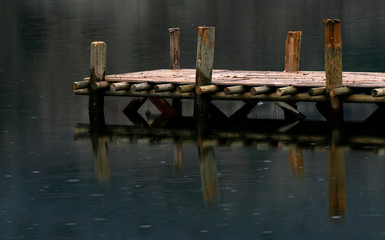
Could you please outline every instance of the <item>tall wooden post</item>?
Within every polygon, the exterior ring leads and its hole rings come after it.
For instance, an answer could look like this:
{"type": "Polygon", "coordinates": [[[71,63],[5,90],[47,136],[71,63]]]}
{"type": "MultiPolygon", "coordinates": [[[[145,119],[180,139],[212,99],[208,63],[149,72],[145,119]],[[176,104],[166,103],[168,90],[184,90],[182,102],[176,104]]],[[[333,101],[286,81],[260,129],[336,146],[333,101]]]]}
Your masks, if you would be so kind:
{"type": "Polygon", "coordinates": [[[342,86],[342,48],[341,29],[341,25],[340,20],[334,19],[336,20],[327,19],[323,21],[324,23],[324,42],[325,62],[326,84],[327,91],[327,95],[329,99],[328,114],[328,119],[334,121],[343,121],[343,108],[342,99],[337,96],[331,96],[330,93],[331,90],[342,86]]]}
{"type": "Polygon", "coordinates": [[[170,68],[173,69],[180,69],[180,29],[178,28],[169,28],[170,44],[170,68]]]}
{"type": "Polygon", "coordinates": [[[301,45],[301,41],[302,31],[289,31],[286,39],[285,46],[285,71],[288,72],[297,72],[299,69],[300,49],[301,45]]]}
{"type": "MultiPolygon", "coordinates": [[[[176,69],[180,69],[180,29],[178,28],[169,28],[170,48],[170,68],[176,70],[176,69]]],[[[182,99],[173,98],[172,101],[172,107],[176,110],[177,114],[181,116],[182,114],[182,99]]]]}
{"type": "MultiPolygon", "coordinates": [[[[299,65],[300,53],[301,43],[302,31],[289,31],[285,43],[285,72],[295,72],[299,71],[299,65]]],[[[276,102],[276,104],[282,108],[284,112],[285,120],[290,121],[295,121],[302,120],[305,116],[297,110],[297,102],[290,103],[284,102],[276,102]]],[[[298,90],[290,86],[291,87],[277,89],[277,95],[281,96],[283,92],[281,91],[284,89],[290,91],[296,92],[298,90]]]]}
{"type": "MultiPolygon", "coordinates": [[[[197,87],[211,84],[213,67],[214,56],[215,36],[215,27],[199,27],[198,30],[197,48],[196,67],[196,77],[195,86],[197,87]]],[[[210,99],[210,95],[202,94],[196,96],[194,111],[194,116],[198,118],[207,118],[210,99]]]]}
{"type": "MultiPolygon", "coordinates": [[[[106,43],[98,41],[91,43],[90,62],[90,86],[91,86],[98,82],[104,81],[105,77],[106,65],[106,43]]],[[[104,126],[104,89],[96,89],[89,87],[89,110],[90,120],[91,126],[95,126],[96,130],[99,126],[104,126]]]]}

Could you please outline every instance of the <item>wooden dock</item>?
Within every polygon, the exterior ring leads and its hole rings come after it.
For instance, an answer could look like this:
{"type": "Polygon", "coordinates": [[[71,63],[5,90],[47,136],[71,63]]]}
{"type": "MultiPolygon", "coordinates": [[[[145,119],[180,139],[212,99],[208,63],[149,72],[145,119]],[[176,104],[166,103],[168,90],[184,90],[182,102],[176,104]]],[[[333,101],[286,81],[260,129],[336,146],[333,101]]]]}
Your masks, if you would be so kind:
{"type": "Polygon", "coordinates": [[[148,97],[161,112],[174,113],[178,112],[177,107],[177,99],[192,99],[196,101],[195,108],[200,112],[204,103],[213,100],[241,100],[245,102],[243,110],[245,116],[260,101],[275,101],[284,111],[286,116],[301,115],[296,108],[296,102],[317,102],[317,109],[329,120],[337,118],[343,120],[342,111],[343,103],[377,103],[381,109],[385,102],[385,73],[357,72],[342,72],[342,54],[341,25],[340,21],[327,19],[324,23],[325,38],[324,42],[325,54],[325,71],[299,71],[300,47],[302,31],[289,32],[286,40],[285,71],[250,71],[213,69],[215,37],[215,27],[198,27],[198,33],[196,69],[180,69],[179,62],[179,28],[173,28],[169,30],[170,38],[170,63],[171,69],[161,69],[129,73],[106,75],[106,44],[102,42],[92,42],[91,47],[91,58],[90,77],[85,78],[81,81],[73,83],[74,93],[78,95],[90,95],[89,113],[103,114],[104,96],[119,96],[134,97],[125,110],[129,112],[135,112],[148,97]],[[169,104],[165,98],[173,98],[173,103],[169,104]]]}

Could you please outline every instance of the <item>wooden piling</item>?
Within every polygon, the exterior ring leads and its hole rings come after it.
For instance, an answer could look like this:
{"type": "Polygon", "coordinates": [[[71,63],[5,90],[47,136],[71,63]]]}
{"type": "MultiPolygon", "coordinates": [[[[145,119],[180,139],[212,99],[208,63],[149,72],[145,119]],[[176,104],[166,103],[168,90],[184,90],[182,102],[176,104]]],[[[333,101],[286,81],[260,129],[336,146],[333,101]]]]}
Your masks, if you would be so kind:
{"type": "MultiPolygon", "coordinates": [[[[212,78],[213,65],[214,57],[215,35],[215,27],[199,27],[198,30],[197,46],[196,67],[196,73],[195,86],[199,87],[211,84],[212,78]]],[[[197,95],[194,106],[194,116],[198,118],[207,118],[208,113],[208,109],[210,101],[210,96],[207,94],[203,94],[201,95],[197,95]]]]}
{"type": "Polygon", "coordinates": [[[299,69],[300,49],[301,41],[302,31],[289,31],[286,39],[285,48],[285,71],[288,72],[297,72],[299,69]]]}
{"type": "Polygon", "coordinates": [[[332,89],[342,87],[342,50],[341,27],[340,20],[324,19],[324,42],[325,62],[326,84],[327,91],[327,95],[329,99],[328,110],[328,118],[331,120],[343,120],[343,108],[342,99],[336,96],[332,96],[329,94],[332,89]]]}
{"type": "MultiPolygon", "coordinates": [[[[105,80],[106,62],[106,43],[99,41],[91,43],[90,62],[90,86],[97,83],[105,80]]],[[[97,89],[89,88],[89,112],[90,122],[92,127],[94,131],[98,131],[102,132],[104,128],[105,123],[104,116],[104,89],[97,89]]]]}
{"type": "Polygon", "coordinates": [[[173,69],[180,69],[180,29],[178,28],[169,28],[170,44],[170,68],[173,69]]]}

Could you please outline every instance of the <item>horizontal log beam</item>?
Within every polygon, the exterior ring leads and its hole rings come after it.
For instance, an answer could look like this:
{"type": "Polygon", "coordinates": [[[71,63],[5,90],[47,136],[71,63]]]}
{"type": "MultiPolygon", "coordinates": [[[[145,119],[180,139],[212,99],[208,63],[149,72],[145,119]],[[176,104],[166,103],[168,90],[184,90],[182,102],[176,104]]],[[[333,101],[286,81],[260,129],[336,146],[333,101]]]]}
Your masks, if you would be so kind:
{"type": "Polygon", "coordinates": [[[111,91],[126,90],[130,89],[131,85],[130,83],[126,82],[116,82],[118,83],[113,83],[110,85],[110,89],[111,91]]]}
{"type": "Polygon", "coordinates": [[[310,88],[309,91],[309,95],[312,96],[325,95],[326,93],[326,87],[319,87],[315,88],[310,88]]]}
{"type": "Polygon", "coordinates": [[[276,94],[279,96],[292,95],[297,93],[298,92],[297,88],[296,88],[292,86],[288,86],[286,87],[279,88],[276,90],[276,94]]]}
{"type": "Polygon", "coordinates": [[[75,90],[79,89],[88,88],[89,86],[89,79],[88,81],[84,80],[86,81],[82,81],[74,82],[73,85],[73,89],[75,90]]]}
{"type": "Polygon", "coordinates": [[[385,88],[376,88],[378,89],[373,89],[371,92],[371,96],[376,98],[378,97],[385,96],[385,88]]]}
{"type": "MultiPolygon", "coordinates": [[[[213,100],[243,100],[274,101],[297,102],[325,102],[327,98],[325,95],[311,96],[307,93],[300,93],[293,95],[279,96],[275,93],[254,95],[254,96],[249,93],[227,95],[223,92],[219,92],[210,95],[213,100]]],[[[113,92],[108,90],[103,93],[107,96],[116,96],[139,97],[157,97],[187,99],[195,99],[196,97],[195,93],[192,92],[182,93],[178,91],[168,92],[155,92],[155,90],[147,91],[140,91],[136,92],[121,90],[113,92]]],[[[385,103],[385,96],[375,98],[370,95],[350,95],[350,96],[341,97],[345,103],[385,103]]],[[[90,91],[86,88],[84,89],[79,89],[72,91],[77,95],[88,95],[90,91]]]]}
{"type": "Polygon", "coordinates": [[[94,90],[102,89],[106,89],[110,87],[110,82],[104,81],[98,81],[100,82],[95,82],[91,83],[91,88],[94,90]]]}
{"type": "Polygon", "coordinates": [[[131,86],[131,90],[132,92],[141,91],[148,90],[152,89],[152,85],[151,84],[146,82],[147,83],[142,83],[134,84],[131,86]]]}
{"type": "Polygon", "coordinates": [[[195,84],[190,84],[188,85],[181,85],[177,87],[177,91],[181,93],[192,92],[196,91],[195,90],[195,84]]]}
{"type": "Polygon", "coordinates": [[[268,86],[259,86],[257,87],[252,87],[250,90],[250,94],[254,96],[255,95],[268,93],[268,92],[272,91],[272,88],[268,86]]]}
{"type": "Polygon", "coordinates": [[[159,84],[154,86],[154,90],[157,92],[175,91],[174,90],[176,89],[175,85],[170,83],[166,83],[168,84],[159,84]]]}
{"type": "Polygon", "coordinates": [[[216,85],[206,85],[202,86],[198,86],[196,89],[196,93],[199,95],[206,93],[215,93],[220,91],[222,89],[216,85]]]}
{"type": "Polygon", "coordinates": [[[331,89],[329,93],[331,97],[342,96],[350,95],[354,92],[353,91],[351,88],[347,87],[341,87],[337,88],[331,89]]]}
{"type": "Polygon", "coordinates": [[[224,89],[224,93],[227,95],[242,93],[246,92],[247,90],[248,89],[244,86],[240,85],[239,86],[235,86],[227,87],[224,89]]]}

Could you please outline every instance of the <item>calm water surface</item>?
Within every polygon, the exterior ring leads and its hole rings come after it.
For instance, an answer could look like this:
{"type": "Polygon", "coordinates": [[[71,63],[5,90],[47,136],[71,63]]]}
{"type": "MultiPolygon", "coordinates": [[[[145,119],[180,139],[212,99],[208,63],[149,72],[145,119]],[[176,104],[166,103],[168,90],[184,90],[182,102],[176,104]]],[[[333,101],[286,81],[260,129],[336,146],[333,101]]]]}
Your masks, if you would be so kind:
{"type": "MultiPolygon", "coordinates": [[[[107,73],[115,73],[169,67],[168,27],[181,27],[182,67],[195,67],[196,30],[199,25],[216,26],[215,68],[266,70],[283,70],[284,41],[288,30],[303,30],[300,68],[306,70],[323,70],[323,18],[338,18],[342,20],[344,71],[385,71],[385,16],[385,1],[278,1],[199,1],[186,0],[138,1],[60,0],[14,1],[0,0],[0,159],[0,239],[295,239],[385,239],[385,166],[384,149],[364,141],[364,147],[352,147],[350,140],[339,146],[328,146],[328,131],[304,132],[300,127],[290,130],[290,137],[301,131],[302,136],[317,136],[311,141],[281,141],[268,134],[268,141],[242,138],[210,137],[200,142],[189,136],[164,138],[150,134],[116,134],[108,137],[85,134],[79,123],[88,123],[88,97],[73,96],[71,84],[88,75],[90,41],[102,40],[108,43],[107,73]]],[[[130,99],[106,98],[106,120],[108,124],[133,125],[121,112],[130,99]]],[[[377,107],[371,106],[351,105],[345,106],[345,118],[350,121],[364,121],[377,107]]],[[[265,103],[252,112],[250,118],[282,119],[282,111],[273,104],[265,103]]],[[[323,120],[311,104],[299,104],[299,109],[307,115],[309,120],[323,120]]],[[[229,115],[243,104],[216,102],[224,113],[229,115]]],[[[157,116],[157,111],[147,102],[139,111],[144,116],[157,116]]],[[[185,101],[183,115],[191,116],[193,103],[185,101]]],[[[241,131],[225,129],[235,135],[241,131]]],[[[359,123],[353,130],[361,130],[359,123]]]]}

